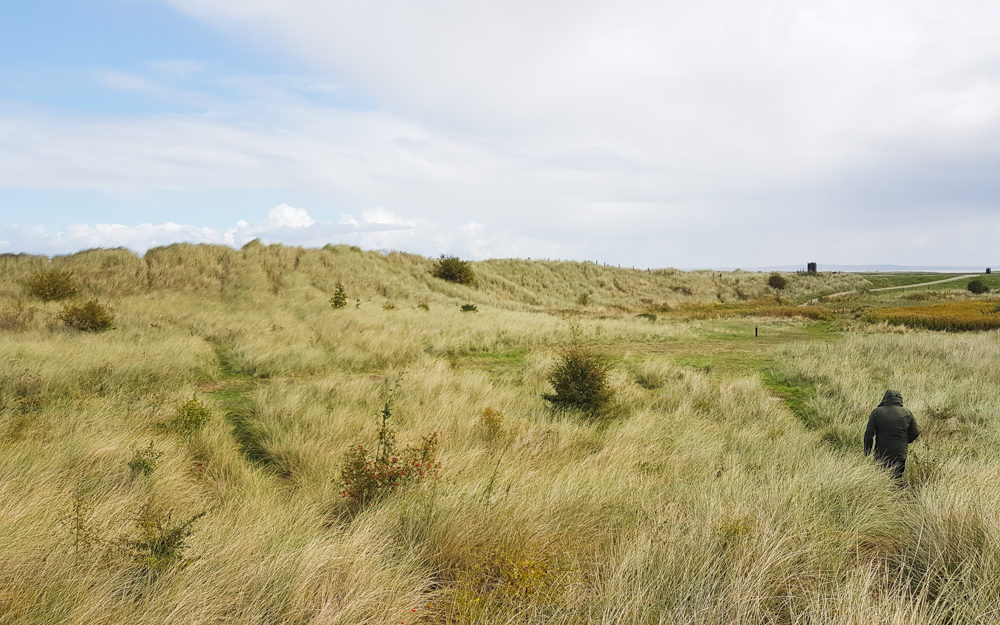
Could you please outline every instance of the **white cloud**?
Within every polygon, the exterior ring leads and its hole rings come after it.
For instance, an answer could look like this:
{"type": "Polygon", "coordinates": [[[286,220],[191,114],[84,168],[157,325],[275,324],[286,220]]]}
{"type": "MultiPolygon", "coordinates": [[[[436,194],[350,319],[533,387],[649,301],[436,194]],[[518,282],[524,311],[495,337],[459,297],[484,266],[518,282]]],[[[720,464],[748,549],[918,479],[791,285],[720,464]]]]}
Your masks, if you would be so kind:
{"type": "Polygon", "coordinates": [[[53,233],[39,226],[21,225],[0,226],[0,252],[26,252],[52,255],[76,252],[83,249],[125,247],[141,253],[152,247],[180,242],[223,244],[238,248],[255,238],[265,242],[319,247],[329,243],[350,243],[369,249],[390,249],[410,251],[433,256],[446,252],[474,258],[517,256],[522,249],[545,250],[555,255],[559,247],[542,242],[510,236],[506,233],[488,233],[480,224],[447,224],[405,219],[379,207],[362,211],[360,218],[345,214],[336,222],[317,221],[304,209],[282,204],[271,208],[265,219],[260,221],[239,220],[227,229],[169,222],[158,224],[145,223],[133,226],[118,224],[74,224],[53,233]]]}
{"type": "Polygon", "coordinates": [[[282,204],[271,209],[268,214],[267,223],[268,229],[294,228],[300,229],[310,227],[315,223],[306,210],[293,207],[286,204],[282,204]]]}
{"type": "MultiPolygon", "coordinates": [[[[336,207],[343,215],[281,211],[261,224],[244,223],[209,233],[190,225],[184,237],[216,237],[234,244],[257,231],[295,243],[345,236],[364,246],[488,256],[572,257],[662,265],[786,264],[789,257],[854,263],[847,251],[873,255],[857,262],[904,262],[903,254],[936,253],[940,264],[960,264],[987,253],[1000,230],[989,214],[1000,206],[1000,40],[995,35],[1000,3],[872,0],[655,1],[391,0],[373,3],[297,0],[163,0],[185,13],[282,52],[300,55],[317,76],[218,76],[199,62],[169,61],[153,64],[149,76],[111,71],[101,76],[105,86],[147,93],[198,108],[198,113],[104,117],[0,111],[0,186],[31,190],[68,190],[144,198],[169,190],[240,197],[258,190],[320,199],[314,205],[336,207]],[[878,250],[862,236],[901,222],[915,224],[918,246],[878,250]],[[210,95],[173,92],[169,79],[194,76],[210,95]],[[852,225],[835,239],[828,233],[837,218],[852,225]],[[940,240],[949,231],[979,236],[940,240]]],[[[161,225],[136,236],[144,240],[168,235],[161,225]]],[[[38,235],[22,228],[16,242],[38,235]]]]}

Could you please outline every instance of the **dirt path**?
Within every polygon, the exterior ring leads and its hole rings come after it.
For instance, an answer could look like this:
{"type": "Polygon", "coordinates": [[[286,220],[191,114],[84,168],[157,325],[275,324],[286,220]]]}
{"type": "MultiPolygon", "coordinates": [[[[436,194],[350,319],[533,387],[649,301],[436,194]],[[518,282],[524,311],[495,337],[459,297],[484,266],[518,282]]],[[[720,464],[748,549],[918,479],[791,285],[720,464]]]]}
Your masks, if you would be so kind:
{"type": "MultiPolygon", "coordinates": [[[[884,287],[869,289],[868,292],[874,292],[914,288],[954,281],[977,277],[980,274],[966,274],[962,275],[938,280],[907,285],[884,287]]],[[[857,292],[857,290],[851,290],[822,296],[827,299],[839,297],[851,294],[857,292]]],[[[813,299],[798,306],[806,306],[818,303],[820,298],[813,299]]]]}

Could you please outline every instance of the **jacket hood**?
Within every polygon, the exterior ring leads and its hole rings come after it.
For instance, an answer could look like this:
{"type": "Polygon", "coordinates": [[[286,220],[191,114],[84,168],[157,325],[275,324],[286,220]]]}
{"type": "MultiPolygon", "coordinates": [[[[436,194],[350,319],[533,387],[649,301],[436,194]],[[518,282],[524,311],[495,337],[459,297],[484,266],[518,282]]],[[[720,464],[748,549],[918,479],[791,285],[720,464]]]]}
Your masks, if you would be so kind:
{"type": "Polygon", "coordinates": [[[895,390],[886,390],[882,400],[879,406],[896,405],[903,406],[903,401],[902,396],[900,392],[895,390]]]}

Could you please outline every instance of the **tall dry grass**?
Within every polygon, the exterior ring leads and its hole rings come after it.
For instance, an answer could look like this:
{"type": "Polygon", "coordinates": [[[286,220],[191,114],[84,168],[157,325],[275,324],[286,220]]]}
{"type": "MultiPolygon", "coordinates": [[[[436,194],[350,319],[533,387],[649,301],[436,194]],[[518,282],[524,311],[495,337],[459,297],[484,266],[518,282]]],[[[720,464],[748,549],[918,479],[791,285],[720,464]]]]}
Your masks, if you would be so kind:
{"type": "Polygon", "coordinates": [[[794,414],[750,372],[722,377],[677,365],[666,352],[641,347],[680,343],[696,350],[703,321],[635,319],[631,313],[586,320],[584,340],[597,349],[628,346],[611,371],[616,419],[602,426],[550,412],[540,396],[568,327],[548,310],[574,309],[580,283],[557,284],[559,271],[587,273],[599,309],[606,277],[618,277],[631,307],[660,283],[663,299],[730,296],[707,285],[744,281],[742,275],[645,277],[618,269],[508,261],[476,264],[481,291],[433,281],[422,258],[337,248],[310,250],[253,245],[242,251],[182,245],[147,254],[133,287],[104,285],[133,283],[76,265],[97,257],[119,268],[132,262],[116,250],[57,259],[7,258],[0,289],[12,303],[17,276],[52,264],[75,271],[90,293],[114,308],[117,328],[99,335],[76,333],[53,323],[59,307],[32,301],[33,318],[0,334],[0,623],[726,623],[975,623],[996,618],[998,549],[996,383],[989,367],[1000,351],[998,334],[854,333],[839,341],[804,342],[780,351],[781,380],[799,385],[805,413],[794,414]],[[391,416],[402,444],[432,430],[440,434],[441,477],[355,512],[340,496],[339,468],[350,444],[374,441],[387,386],[402,372],[391,416]],[[860,455],[860,433],[868,412],[886,386],[900,388],[925,431],[909,468],[910,489],[900,490],[860,455]],[[182,520],[204,511],[182,549],[186,563],[145,575],[121,545],[137,536],[136,516],[150,503],[182,520]],[[194,396],[212,412],[202,430],[184,434],[168,427],[176,409],[194,396]],[[130,471],[128,461],[150,442],[164,454],[149,476],[130,471]],[[362,307],[331,310],[327,295],[338,280],[363,298],[362,307]],[[475,293],[482,312],[463,315],[456,306],[475,293]],[[401,304],[396,311],[381,308],[383,298],[401,304]],[[692,284],[692,296],[668,288],[692,284]]]}

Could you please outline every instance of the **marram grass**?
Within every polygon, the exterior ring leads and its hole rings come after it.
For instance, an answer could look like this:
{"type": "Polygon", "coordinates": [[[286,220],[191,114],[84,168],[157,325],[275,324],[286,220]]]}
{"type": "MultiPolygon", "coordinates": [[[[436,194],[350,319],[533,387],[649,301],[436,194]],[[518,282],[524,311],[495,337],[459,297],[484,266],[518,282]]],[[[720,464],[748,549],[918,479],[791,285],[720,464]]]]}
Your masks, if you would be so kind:
{"type": "MultiPolygon", "coordinates": [[[[396,624],[595,623],[941,624],[997,622],[1000,578],[1000,463],[995,364],[1000,358],[1000,333],[888,333],[880,326],[848,327],[839,339],[810,340],[809,320],[758,318],[748,322],[634,317],[659,306],[764,295],[764,277],[740,273],[635,272],[592,264],[501,261],[474,264],[479,289],[438,281],[428,273],[433,261],[408,255],[378,255],[344,247],[310,250],[253,244],[240,251],[210,246],[170,246],[140,258],[120,250],[92,251],[50,261],[36,257],[1,257],[0,309],[34,311],[0,328],[0,624],[182,623],[396,624]],[[440,474],[358,509],[341,497],[340,472],[350,446],[376,440],[386,391],[398,377],[391,418],[401,446],[437,431],[440,474]],[[607,381],[614,394],[613,418],[596,423],[548,409],[548,377],[571,333],[559,310],[581,314],[584,342],[612,358],[607,381]],[[923,429],[901,491],[859,453],[865,418],[885,388],[900,388],[923,429]],[[115,312],[115,327],[101,334],[74,332],[57,321],[62,305],[25,299],[16,280],[51,265],[75,272],[84,297],[108,302],[115,312]],[[748,366],[722,374],[677,364],[708,349],[758,349],[748,363],[766,363],[769,384],[796,389],[794,411],[748,366]],[[126,547],[163,535],[156,568],[126,547]],[[174,427],[178,413],[193,401],[205,409],[189,432],[174,427]],[[338,280],[347,290],[348,306],[334,310],[328,303],[338,280]],[[143,448],[159,453],[149,471],[133,469],[143,448]],[[143,530],[150,509],[172,519],[143,530]],[[479,314],[461,314],[460,303],[477,302],[479,314]],[[582,291],[594,293],[585,307],[576,303],[582,291]]],[[[831,292],[854,278],[791,276],[786,291],[831,292]]]]}

